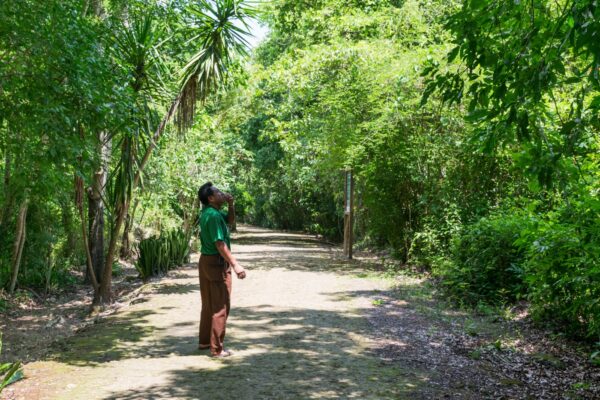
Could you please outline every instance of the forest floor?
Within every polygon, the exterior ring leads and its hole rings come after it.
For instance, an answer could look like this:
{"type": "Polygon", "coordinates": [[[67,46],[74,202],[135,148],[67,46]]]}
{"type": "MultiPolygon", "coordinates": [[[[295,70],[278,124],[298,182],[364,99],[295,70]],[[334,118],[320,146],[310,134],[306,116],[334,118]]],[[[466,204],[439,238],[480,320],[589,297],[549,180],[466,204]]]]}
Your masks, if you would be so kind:
{"type": "MultiPolygon", "coordinates": [[[[585,350],[559,336],[534,329],[523,312],[480,315],[454,309],[435,296],[434,287],[424,278],[408,274],[389,274],[376,256],[361,254],[353,261],[345,261],[339,248],[300,234],[284,233],[244,226],[234,237],[233,252],[248,270],[247,280],[234,280],[231,312],[225,344],[235,353],[226,359],[212,359],[207,351],[196,350],[200,302],[196,262],[169,273],[165,278],[129,288],[126,302],[111,314],[90,319],[79,313],[84,304],[68,302],[67,314],[58,306],[47,323],[40,322],[41,307],[32,318],[38,323],[14,327],[27,319],[20,313],[3,317],[2,330],[9,329],[7,358],[25,357],[25,379],[10,386],[0,395],[1,399],[287,399],[530,399],[600,399],[600,369],[589,364],[585,350]],[[24,342],[28,335],[42,339],[44,330],[48,338],[32,348],[11,346],[11,341],[24,342]],[[58,325],[67,326],[61,335],[52,336],[58,325]]],[[[46,314],[54,309],[46,306],[46,314]]]]}

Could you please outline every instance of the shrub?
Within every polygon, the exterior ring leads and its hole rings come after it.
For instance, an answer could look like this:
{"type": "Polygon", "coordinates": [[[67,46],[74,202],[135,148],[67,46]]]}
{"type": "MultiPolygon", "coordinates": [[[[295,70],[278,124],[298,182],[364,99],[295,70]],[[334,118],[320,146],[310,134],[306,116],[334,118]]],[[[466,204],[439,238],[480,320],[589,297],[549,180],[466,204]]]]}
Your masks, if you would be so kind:
{"type": "Polygon", "coordinates": [[[598,216],[600,209],[600,200],[591,197],[578,202],[574,201],[556,212],[546,214],[534,228],[523,232],[522,244],[529,244],[527,251],[527,260],[525,264],[526,282],[529,288],[529,295],[533,315],[536,319],[556,322],[567,329],[568,333],[597,341],[600,337],[600,224],[598,216]]]}
{"type": "Polygon", "coordinates": [[[439,270],[433,272],[442,277],[442,285],[449,296],[459,302],[473,305],[482,302],[497,304],[513,301],[523,296],[526,292],[523,279],[523,266],[525,251],[515,243],[519,239],[521,230],[530,223],[528,218],[516,215],[500,214],[481,219],[473,224],[467,225],[453,242],[451,261],[440,264],[439,270]]]}
{"type": "Polygon", "coordinates": [[[456,205],[448,208],[446,213],[440,218],[430,218],[426,219],[423,228],[413,236],[411,242],[408,254],[408,262],[414,265],[431,269],[439,268],[443,264],[447,262],[451,244],[454,237],[460,233],[461,225],[460,217],[456,205]]]}
{"type": "Polygon", "coordinates": [[[142,279],[147,280],[149,277],[167,273],[174,266],[182,265],[189,261],[189,253],[190,249],[189,244],[190,238],[181,230],[174,230],[162,234],[158,237],[153,237],[142,240],[139,244],[139,257],[135,265],[142,279]]]}

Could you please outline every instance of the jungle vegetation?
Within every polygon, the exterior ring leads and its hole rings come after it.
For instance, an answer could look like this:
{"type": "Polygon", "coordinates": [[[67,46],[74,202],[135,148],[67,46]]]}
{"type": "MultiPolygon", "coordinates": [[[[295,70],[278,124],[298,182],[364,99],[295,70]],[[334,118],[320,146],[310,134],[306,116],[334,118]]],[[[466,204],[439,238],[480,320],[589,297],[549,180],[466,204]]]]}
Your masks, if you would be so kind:
{"type": "Polygon", "coordinates": [[[197,187],[209,180],[234,193],[243,222],[272,228],[307,231],[340,242],[343,228],[343,171],[351,168],[356,178],[355,224],[353,228],[359,249],[385,249],[402,262],[430,274],[444,295],[462,306],[505,305],[526,301],[534,318],[585,341],[600,342],[600,120],[600,8],[594,0],[519,1],[453,0],[280,0],[251,3],[238,0],[111,0],[25,0],[0,3],[0,152],[3,181],[0,193],[0,284],[8,294],[23,287],[46,292],[66,287],[76,279],[73,270],[85,271],[98,305],[114,300],[110,290],[112,267],[119,257],[136,257],[137,243],[151,235],[180,228],[183,235],[192,235],[198,211],[197,187]],[[259,19],[270,31],[257,48],[248,49],[249,20],[259,19]]]}

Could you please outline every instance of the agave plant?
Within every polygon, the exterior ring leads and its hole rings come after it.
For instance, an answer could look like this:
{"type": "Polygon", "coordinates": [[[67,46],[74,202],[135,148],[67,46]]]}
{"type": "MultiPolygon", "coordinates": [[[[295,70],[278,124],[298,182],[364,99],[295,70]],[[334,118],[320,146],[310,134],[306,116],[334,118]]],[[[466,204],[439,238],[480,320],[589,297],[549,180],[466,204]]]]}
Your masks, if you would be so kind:
{"type": "MultiPolygon", "coordinates": [[[[7,386],[23,378],[23,374],[20,362],[15,362],[13,363],[0,363],[0,393],[7,386]]],[[[0,354],[2,349],[2,336],[0,333],[0,354]]]]}
{"type": "Polygon", "coordinates": [[[178,229],[167,233],[167,240],[169,244],[170,256],[170,268],[176,266],[180,266],[188,262],[189,262],[189,255],[190,249],[189,245],[190,237],[183,232],[185,231],[178,229]]]}
{"type": "Polygon", "coordinates": [[[159,237],[153,237],[142,240],[138,246],[139,250],[139,258],[135,265],[142,279],[146,280],[150,277],[165,274],[171,269],[176,266],[180,266],[189,261],[189,245],[190,237],[185,234],[181,229],[162,233],[159,237]]]}

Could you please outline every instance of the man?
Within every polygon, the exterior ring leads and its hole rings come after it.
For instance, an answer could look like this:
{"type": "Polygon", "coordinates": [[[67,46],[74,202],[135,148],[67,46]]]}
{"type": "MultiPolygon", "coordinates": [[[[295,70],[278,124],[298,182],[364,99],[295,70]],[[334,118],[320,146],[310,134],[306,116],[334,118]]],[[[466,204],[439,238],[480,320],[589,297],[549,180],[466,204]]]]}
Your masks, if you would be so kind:
{"type": "Polygon", "coordinates": [[[210,349],[212,357],[226,357],[232,354],[223,347],[226,328],[226,322],[230,309],[231,283],[232,285],[231,271],[232,267],[239,279],[244,279],[247,273],[231,253],[229,230],[227,224],[232,225],[235,220],[234,198],[229,194],[223,193],[210,182],[200,186],[199,197],[203,206],[200,219],[201,254],[199,264],[200,291],[202,304],[199,334],[199,349],[210,349]],[[228,213],[221,211],[224,202],[228,202],[228,213]]]}

